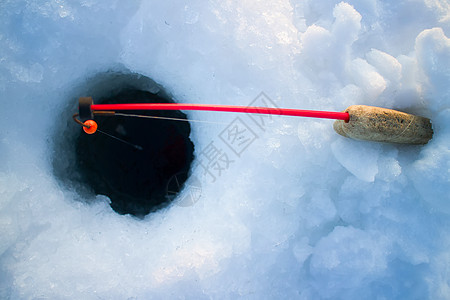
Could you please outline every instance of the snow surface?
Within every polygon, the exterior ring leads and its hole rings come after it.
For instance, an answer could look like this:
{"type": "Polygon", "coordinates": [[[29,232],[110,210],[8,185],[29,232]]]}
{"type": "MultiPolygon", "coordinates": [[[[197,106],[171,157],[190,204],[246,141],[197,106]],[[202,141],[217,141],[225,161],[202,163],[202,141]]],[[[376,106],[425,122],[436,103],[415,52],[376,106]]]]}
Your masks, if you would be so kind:
{"type": "Polygon", "coordinates": [[[446,0],[356,0],[345,2],[331,0],[215,1],[74,1],[56,0],[48,1],[0,1],[0,299],[148,299],[152,298],[235,299],[450,299],[450,87],[450,3],[446,0]],[[284,117],[260,119],[228,114],[187,113],[190,118],[224,122],[233,126],[202,126],[192,123],[192,139],[196,146],[197,166],[192,173],[201,183],[201,192],[193,205],[175,205],[141,220],[113,213],[106,197],[98,195],[94,204],[75,200],[83,198],[55,176],[52,164],[59,139],[75,106],[78,88],[94,75],[109,71],[120,72],[127,70],[147,76],[159,83],[180,102],[249,105],[254,99],[281,107],[340,111],[355,103],[401,109],[431,117],[435,133],[431,142],[424,146],[400,146],[347,140],[333,132],[332,121],[284,117]],[[228,163],[226,170],[203,169],[204,151],[213,145],[222,151],[228,163]],[[253,133],[248,144],[227,143],[226,129],[248,127],[253,133]]]}

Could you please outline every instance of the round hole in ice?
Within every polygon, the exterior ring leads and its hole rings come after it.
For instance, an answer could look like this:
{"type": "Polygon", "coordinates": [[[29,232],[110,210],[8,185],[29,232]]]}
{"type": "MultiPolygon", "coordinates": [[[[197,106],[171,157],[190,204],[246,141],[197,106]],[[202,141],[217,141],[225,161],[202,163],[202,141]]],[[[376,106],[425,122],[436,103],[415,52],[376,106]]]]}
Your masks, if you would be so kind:
{"type": "MultiPolygon", "coordinates": [[[[80,127],[75,124],[68,124],[65,133],[61,135],[61,140],[55,144],[54,171],[64,183],[78,192],[83,199],[92,199],[88,194],[105,195],[110,198],[112,209],[120,214],[128,214],[141,217],[168,205],[187,179],[193,157],[194,146],[190,138],[190,124],[186,121],[179,121],[147,117],[117,116],[95,116],[99,130],[106,133],[97,132],[92,135],[86,135],[80,127]]],[[[142,75],[112,72],[105,74],[101,74],[89,81],[88,87],[74,89],[78,94],[74,97],[93,96],[95,104],[129,103],[168,103],[173,102],[160,86],[142,75]]],[[[129,111],[121,113],[182,119],[187,120],[187,116],[179,111],[129,111]]]]}

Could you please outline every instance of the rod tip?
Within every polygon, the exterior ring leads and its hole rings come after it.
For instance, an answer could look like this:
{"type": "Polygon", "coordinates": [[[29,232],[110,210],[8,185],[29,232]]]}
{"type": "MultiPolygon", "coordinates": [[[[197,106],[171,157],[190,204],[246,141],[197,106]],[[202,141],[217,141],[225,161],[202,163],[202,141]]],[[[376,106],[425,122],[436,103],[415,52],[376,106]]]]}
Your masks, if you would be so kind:
{"type": "Polygon", "coordinates": [[[93,98],[91,97],[80,97],[79,100],[79,116],[82,122],[83,121],[91,120],[94,118],[91,106],[93,103],[93,98]]]}

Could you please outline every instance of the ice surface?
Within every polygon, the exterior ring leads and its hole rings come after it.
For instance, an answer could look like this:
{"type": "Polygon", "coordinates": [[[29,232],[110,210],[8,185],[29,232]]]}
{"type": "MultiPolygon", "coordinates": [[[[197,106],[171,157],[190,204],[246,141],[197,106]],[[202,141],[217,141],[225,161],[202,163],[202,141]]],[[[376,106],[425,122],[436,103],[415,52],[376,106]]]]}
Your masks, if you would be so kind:
{"type": "Polygon", "coordinates": [[[450,295],[449,271],[450,189],[450,87],[450,6],[446,0],[388,0],[318,1],[308,0],[240,1],[100,1],[32,0],[0,2],[0,299],[169,299],[173,298],[328,299],[448,299],[450,295]],[[97,73],[128,71],[146,75],[165,87],[179,102],[257,105],[341,111],[353,103],[404,109],[432,118],[435,135],[426,146],[397,146],[347,140],[333,132],[332,121],[276,117],[270,118],[189,112],[189,117],[250,128],[247,145],[227,142],[227,124],[206,126],[192,123],[192,139],[196,146],[197,166],[192,173],[202,184],[190,206],[175,205],[141,220],[113,213],[105,195],[87,199],[57,179],[51,165],[56,147],[71,147],[60,142],[81,87],[97,73]],[[213,178],[199,166],[206,161],[202,151],[213,144],[229,157],[229,165],[213,178]]]}
{"type": "Polygon", "coordinates": [[[356,141],[350,141],[341,139],[332,143],[331,146],[332,151],[337,161],[351,173],[361,180],[373,183],[378,172],[378,160],[380,149],[379,145],[372,145],[364,142],[356,141]]]}

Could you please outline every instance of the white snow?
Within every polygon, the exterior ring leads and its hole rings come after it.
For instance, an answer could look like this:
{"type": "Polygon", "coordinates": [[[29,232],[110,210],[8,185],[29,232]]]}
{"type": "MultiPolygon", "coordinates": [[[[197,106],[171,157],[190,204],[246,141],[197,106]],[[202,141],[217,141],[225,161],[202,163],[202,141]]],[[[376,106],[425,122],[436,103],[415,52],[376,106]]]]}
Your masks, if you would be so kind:
{"type": "MultiPolygon", "coordinates": [[[[450,299],[450,121],[450,7],[447,0],[350,0],[196,1],[105,1],[31,0],[0,2],[0,299],[202,299],[206,298],[229,299],[450,299]],[[226,144],[226,125],[191,124],[196,158],[193,174],[201,183],[201,193],[191,206],[174,205],[140,220],[113,212],[105,195],[86,200],[54,175],[52,163],[57,147],[72,147],[61,143],[61,134],[75,125],[67,121],[76,106],[75,102],[87,80],[108,71],[119,72],[126,70],[152,78],[181,102],[245,105],[262,103],[267,106],[341,111],[353,103],[401,109],[432,118],[435,137],[426,146],[400,146],[348,140],[333,132],[332,121],[282,117],[262,118],[230,114],[188,113],[188,117],[248,127],[253,133],[247,142],[226,144]],[[212,144],[228,157],[228,166],[213,178],[199,165],[207,162],[203,151],[212,144]]],[[[66,163],[75,164],[69,155],[66,163]]]]}

